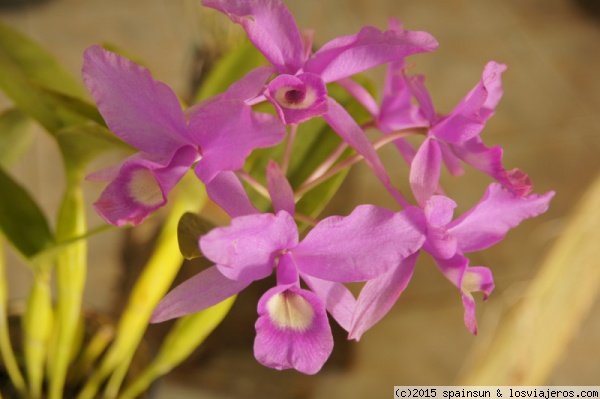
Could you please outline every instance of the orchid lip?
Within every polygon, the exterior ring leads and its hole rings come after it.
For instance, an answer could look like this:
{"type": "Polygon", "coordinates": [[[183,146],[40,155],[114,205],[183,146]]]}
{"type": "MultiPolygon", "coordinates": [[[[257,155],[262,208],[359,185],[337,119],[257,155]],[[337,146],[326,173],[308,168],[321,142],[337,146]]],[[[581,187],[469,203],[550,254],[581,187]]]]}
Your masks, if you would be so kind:
{"type": "Polygon", "coordinates": [[[292,330],[302,332],[306,331],[312,324],[314,316],[314,311],[310,303],[301,296],[290,291],[284,291],[274,295],[267,301],[266,308],[270,318],[276,326],[284,330],[292,330]]]}
{"type": "Polygon", "coordinates": [[[144,169],[138,169],[132,173],[130,181],[128,185],[129,193],[132,199],[141,204],[148,207],[152,207],[157,206],[163,203],[164,199],[161,188],[151,171],[144,169]]]}

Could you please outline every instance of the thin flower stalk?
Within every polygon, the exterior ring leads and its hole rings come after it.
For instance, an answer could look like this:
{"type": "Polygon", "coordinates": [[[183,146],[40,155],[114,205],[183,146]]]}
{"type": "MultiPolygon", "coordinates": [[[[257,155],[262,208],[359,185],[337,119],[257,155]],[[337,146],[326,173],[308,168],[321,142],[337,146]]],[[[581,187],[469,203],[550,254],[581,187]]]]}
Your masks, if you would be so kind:
{"type": "Polygon", "coordinates": [[[293,123],[290,127],[289,132],[286,139],[284,153],[281,160],[281,168],[284,174],[287,172],[292,154],[292,152],[296,137],[298,129],[298,125],[293,123]]]}
{"type": "MultiPolygon", "coordinates": [[[[350,156],[332,167],[326,172],[321,174],[319,177],[315,178],[311,176],[313,179],[312,181],[310,177],[303,183],[299,187],[295,192],[296,201],[300,199],[306,193],[325,181],[331,178],[345,169],[350,167],[365,159],[362,155],[357,153],[350,156]]],[[[387,144],[395,141],[401,138],[404,138],[415,134],[414,129],[407,129],[409,130],[398,131],[380,138],[373,142],[373,147],[377,150],[387,144]]]]}

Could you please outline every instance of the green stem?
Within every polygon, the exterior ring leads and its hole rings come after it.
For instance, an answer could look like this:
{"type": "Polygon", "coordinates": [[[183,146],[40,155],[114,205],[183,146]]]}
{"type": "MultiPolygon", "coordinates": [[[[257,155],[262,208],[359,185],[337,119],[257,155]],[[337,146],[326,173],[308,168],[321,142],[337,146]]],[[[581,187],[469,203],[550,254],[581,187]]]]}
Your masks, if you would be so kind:
{"type": "MultiPolygon", "coordinates": [[[[87,240],[79,240],[62,249],[57,256],[57,320],[52,348],[52,356],[49,360],[50,372],[49,399],[62,399],[68,367],[73,354],[73,343],[81,313],[82,300],[85,283],[87,267],[86,262],[87,240]]],[[[82,190],[78,179],[70,179],[60,210],[57,223],[57,241],[68,240],[86,233],[85,207],[82,190]]]]}
{"type": "Polygon", "coordinates": [[[30,291],[26,310],[23,317],[24,347],[25,362],[29,385],[29,395],[31,399],[38,399],[41,397],[44,374],[44,365],[46,358],[48,343],[52,327],[53,318],[51,298],[50,279],[49,265],[38,265],[34,269],[35,272],[33,285],[30,291]]]}
{"type": "Polygon", "coordinates": [[[286,139],[285,150],[281,162],[281,169],[284,174],[286,174],[288,169],[295,140],[297,133],[298,125],[296,124],[291,125],[289,133],[286,139]]]}
{"type": "MultiPolygon", "coordinates": [[[[118,368],[127,365],[142,338],[154,309],[170,287],[183,261],[179,248],[177,236],[177,228],[179,220],[184,213],[190,211],[196,211],[203,206],[207,198],[205,192],[200,193],[196,192],[184,193],[180,191],[179,195],[174,199],[172,208],[167,219],[150,258],[132,291],[127,306],[122,315],[118,326],[115,340],[108,350],[99,367],[91,376],[79,394],[78,399],[89,399],[93,398],[106,378],[118,368]]],[[[185,185],[182,181],[178,186],[185,189],[185,185]]],[[[197,182],[193,179],[189,184],[197,182]]]]}
{"type": "Polygon", "coordinates": [[[25,396],[26,388],[23,376],[18,366],[10,339],[7,310],[7,305],[8,291],[6,285],[6,278],[3,238],[0,234],[0,352],[7,372],[11,381],[21,396],[25,396]]]}

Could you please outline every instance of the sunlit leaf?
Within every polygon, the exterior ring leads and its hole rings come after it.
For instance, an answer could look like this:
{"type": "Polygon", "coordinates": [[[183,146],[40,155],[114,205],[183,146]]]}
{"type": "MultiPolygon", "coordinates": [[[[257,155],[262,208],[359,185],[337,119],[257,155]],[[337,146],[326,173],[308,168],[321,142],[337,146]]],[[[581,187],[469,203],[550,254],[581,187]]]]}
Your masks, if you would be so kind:
{"type": "Polygon", "coordinates": [[[34,134],[32,128],[31,119],[18,109],[10,109],[0,114],[0,167],[7,168],[19,159],[26,151],[32,143],[34,134]]]}
{"type": "Polygon", "coordinates": [[[47,221],[41,209],[25,189],[11,178],[1,167],[0,169],[0,228],[5,236],[20,253],[25,257],[29,259],[53,245],[54,238],[51,232],[47,221]]]}
{"type": "Polygon", "coordinates": [[[182,255],[187,259],[192,259],[203,256],[199,248],[199,240],[200,236],[213,229],[215,225],[198,215],[190,212],[183,215],[179,221],[177,232],[179,247],[182,255]]]}

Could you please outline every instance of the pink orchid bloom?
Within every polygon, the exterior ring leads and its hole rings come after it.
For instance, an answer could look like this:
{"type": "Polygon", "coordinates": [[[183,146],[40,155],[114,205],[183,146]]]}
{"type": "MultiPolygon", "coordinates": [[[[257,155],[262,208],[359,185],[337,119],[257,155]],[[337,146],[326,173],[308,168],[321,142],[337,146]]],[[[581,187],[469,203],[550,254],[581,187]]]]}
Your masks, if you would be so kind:
{"type": "MultiPolygon", "coordinates": [[[[485,267],[471,267],[464,254],[485,249],[502,240],[510,229],[515,227],[525,219],[537,216],[546,211],[555,192],[549,192],[543,195],[534,194],[521,196],[494,182],[488,188],[484,196],[472,209],[453,221],[453,214],[456,203],[446,196],[431,196],[425,202],[423,210],[427,223],[427,238],[422,249],[432,255],[440,271],[460,290],[465,310],[464,319],[467,328],[472,334],[477,334],[477,324],[475,314],[475,303],[472,293],[480,291],[484,293],[484,301],[494,288],[491,271],[485,267]]],[[[384,274],[367,282],[363,288],[358,298],[350,332],[350,339],[359,339],[361,335],[378,321],[389,311],[406,287],[413,273],[418,253],[406,258],[398,267],[389,270],[384,274]]]]}
{"type": "MultiPolygon", "coordinates": [[[[262,279],[276,272],[277,286],[267,291],[259,301],[254,350],[256,358],[264,365],[278,369],[294,368],[304,373],[313,374],[320,370],[332,351],[333,341],[326,311],[346,330],[350,329],[356,302],[349,290],[340,283],[374,279],[396,266],[420,248],[424,241],[424,219],[420,210],[414,207],[398,213],[370,205],[359,206],[347,217],[333,216],[320,221],[301,242],[296,224],[293,218],[293,194],[284,176],[275,164],[271,163],[268,168],[268,182],[276,214],[255,214],[243,195],[225,205],[246,207],[250,214],[234,217],[229,226],[215,229],[200,238],[199,244],[203,254],[216,264],[174,289],[160,302],[153,315],[152,322],[158,322],[196,312],[214,305],[247,287],[253,281],[262,279]],[[310,290],[300,287],[300,278],[306,283],[310,290]]],[[[223,186],[232,174],[223,174],[216,183],[223,186]]],[[[239,190],[234,182],[228,187],[239,190]]]]}
{"type": "Polygon", "coordinates": [[[246,158],[253,149],[275,145],[285,138],[285,127],[272,115],[252,112],[251,107],[235,96],[236,86],[216,100],[203,103],[184,112],[177,97],[168,86],[152,78],[150,71],[119,55],[95,46],[86,50],[82,72],[84,81],[97,104],[99,110],[111,131],[139,152],[124,161],[118,169],[113,168],[91,175],[92,179],[111,181],[94,205],[96,210],[107,222],[120,226],[126,223],[139,224],[151,213],[166,203],[168,193],[195,162],[195,172],[202,181],[209,182],[220,172],[239,169],[243,166],[246,158]]]}
{"type": "Polygon", "coordinates": [[[266,99],[272,103],[282,121],[287,124],[297,124],[321,115],[337,134],[360,154],[391,194],[402,202],[401,195],[392,187],[385,169],[367,136],[345,109],[327,94],[326,84],[342,80],[376,66],[401,59],[412,54],[431,51],[437,48],[438,43],[429,33],[394,29],[383,32],[371,26],[364,27],[356,34],[337,38],[327,43],[312,54],[312,35],[301,33],[285,5],[280,0],[203,0],[203,5],[225,13],[232,21],[241,25],[247,33],[250,40],[272,64],[276,77],[266,84],[262,93],[256,93],[254,102],[266,99]]]}

